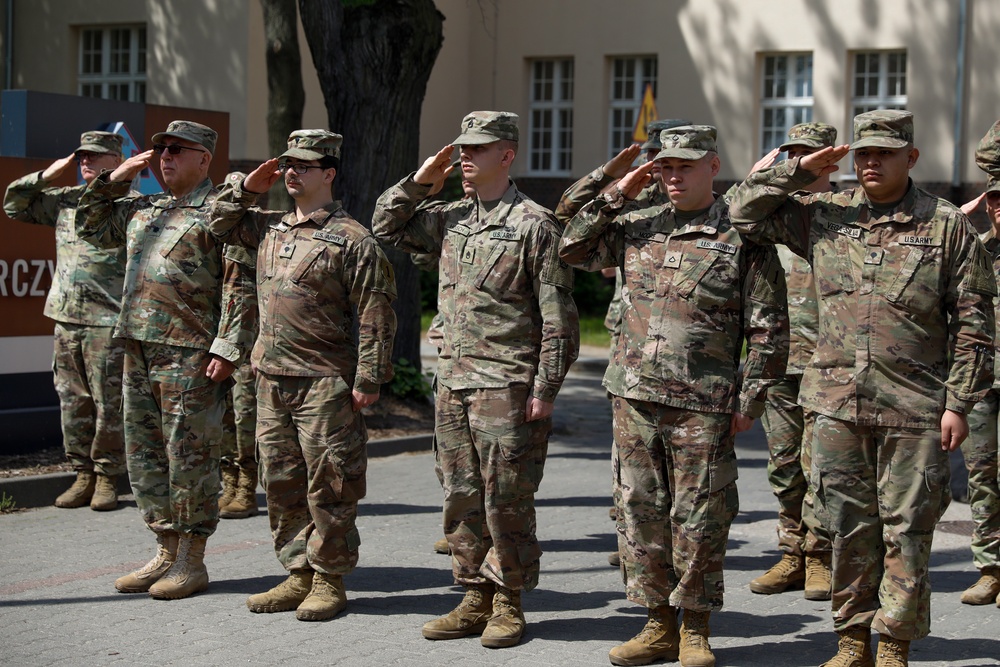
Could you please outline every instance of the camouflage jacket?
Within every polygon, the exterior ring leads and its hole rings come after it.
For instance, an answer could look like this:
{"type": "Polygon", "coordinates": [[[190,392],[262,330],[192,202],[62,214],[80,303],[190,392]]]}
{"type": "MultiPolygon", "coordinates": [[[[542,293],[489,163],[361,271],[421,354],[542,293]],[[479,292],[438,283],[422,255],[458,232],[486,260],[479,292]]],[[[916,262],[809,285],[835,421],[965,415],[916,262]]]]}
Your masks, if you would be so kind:
{"type": "Polygon", "coordinates": [[[78,238],[75,223],[76,208],[86,186],[48,188],[41,178],[41,171],[13,181],[7,189],[4,201],[4,210],[13,220],[55,227],[56,261],[53,279],[44,307],[44,315],[59,322],[83,325],[110,327],[115,325],[120,312],[125,270],[125,248],[102,249],[78,238]]]}
{"type": "Polygon", "coordinates": [[[789,319],[789,354],[786,374],[799,376],[803,374],[815,350],[818,333],[818,310],[816,290],[811,267],[808,262],[796,255],[783,245],[776,245],[779,260],[784,270],[787,289],[787,303],[789,319]]]}
{"type": "Polygon", "coordinates": [[[721,196],[706,214],[689,221],[679,220],[669,204],[629,210],[627,201],[610,194],[595,199],[573,218],[563,236],[560,254],[569,264],[592,271],[617,265],[624,277],[622,329],[603,384],[614,395],[703,412],[726,413],[737,411],[755,418],[761,415],[767,388],[785,373],[789,327],[784,302],[784,275],[773,249],[744,243],[728,221],[726,200],[721,196]],[[747,356],[741,378],[738,374],[744,337],[747,341],[747,356]]]}
{"type": "Polygon", "coordinates": [[[751,175],[736,191],[730,212],[735,225],[746,237],[766,243],[783,243],[813,266],[819,302],[819,333],[816,351],[803,376],[799,397],[802,406],[833,418],[859,424],[916,428],[938,428],[944,408],[967,413],[992,383],[994,318],[992,299],[998,292],[988,256],[966,217],[955,207],[911,185],[901,203],[889,214],[873,218],[863,188],[788,198],[788,194],[814,179],[793,160],[751,175]]]}
{"type": "MultiPolygon", "coordinates": [[[[236,335],[240,327],[220,326],[221,303],[230,301],[229,291],[240,286],[223,282],[225,263],[222,248],[209,234],[207,224],[209,206],[216,192],[207,179],[184,198],[176,198],[167,193],[145,196],[129,194],[130,182],[109,182],[105,172],[92,182],[81,197],[77,212],[76,225],[78,235],[101,248],[126,248],[126,270],[122,308],[114,336],[154,343],[207,350],[234,363],[239,363],[243,353],[236,335]],[[234,332],[229,340],[219,337],[219,330],[234,332]]],[[[239,276],[239,268],[235,267],[228,275],[239,276]]]]}
{"type": "MultiPolygon", "coordinates": [[[[980,235],[980,239],[983,243],[988,253],[992,258],[994,274],[1000,284],[1000,238],[997,237],[992,227],[991,229],[980,235]]],[[[994,355],[994,378],[992,387],[995,389],[1000,389],[1000,355],[994,355]]],[[[1000,320],[1000,299],[994,299],[994,312],[996,320],[1000,320]]]]}
{"type": "Polygon", "coordinates": [[[254,367],[268,374],[288,376],[342,376],[353,379],[355,390],[372,394],[393,377],[391,355],[397,320],[390,304],[397,294],[391,265],[370,232],[350,217],[337,200],[299,222],[294,212],[266,211],[253,206],[259,195],[242,190],[241,183],[227,183],[213,205],[210,229],[218,240],[257,250],[257,278],[260,320],[259,335],[251,356],[254,367]],[[354,306],[357,310],[358,343],[353,342],[354,306]]]}
{"type": "Polygon", "coordinates": [[[531,386],[533,397],[552,403],[579,351],[579,316],[572,297],[573,271],[558,259],[559,228],[551,213],[523,195],[512,183],[496,208],[481,219],[479,205],[456,209],[446,204],[417,208],[430,189],[413,181],[412,174],[380,196],[372,223],[377,238],[414,254],[440,251],[438,304],[444,323],[438,370],[439,382],[450,389],[495,388],[521,383],[531,386]]]}

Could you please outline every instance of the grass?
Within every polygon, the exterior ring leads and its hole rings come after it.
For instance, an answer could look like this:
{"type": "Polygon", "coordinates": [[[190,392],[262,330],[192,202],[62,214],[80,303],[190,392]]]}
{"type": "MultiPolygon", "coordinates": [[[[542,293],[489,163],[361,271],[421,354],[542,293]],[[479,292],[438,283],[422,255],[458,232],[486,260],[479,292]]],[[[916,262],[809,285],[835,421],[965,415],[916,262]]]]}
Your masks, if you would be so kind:
{"type": "Polygon", "coordinates": [[[16,509],[16,501],[10,496],[3,492],[0,496],[0,514],[12,512],[16,509]]]}
{"type": "MultiPolygon", "coordinates": [[[[604,318],[596,316],[584,316],[580,318],[580,330],[581,344],[589,346],[608,348],[610,341],[609,334],[603,323],[604,318]]],[[[428,328],[435,313],[426,311],[421,314],[421,340],[425,339],[428,328]]]]}

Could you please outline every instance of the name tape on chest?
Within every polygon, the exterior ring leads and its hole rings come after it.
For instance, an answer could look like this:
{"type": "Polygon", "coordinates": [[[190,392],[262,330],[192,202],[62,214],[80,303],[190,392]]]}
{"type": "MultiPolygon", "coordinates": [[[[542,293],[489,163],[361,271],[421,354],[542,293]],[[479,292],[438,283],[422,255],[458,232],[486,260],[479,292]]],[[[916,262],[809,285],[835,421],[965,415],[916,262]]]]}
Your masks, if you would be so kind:
{"type": "Polygon", "coordinates": [[[719,241],[711,241],[706,239],[702,239],[697,242],[696,247],[713,250],[730,254],[736,254],[738,247],[735,245],[719,241]]]}
{"type": "Polygon", "coordinates": [[[857,227],[852,227],[833,222],[824,222],[824,227],[829,231],[843,235],[854,239],[858,239],[861,233],[861,229],[857,227]]]}
{"type": "Polygon", "coordinates": [[[643,241],[663,242],[666,240],[666,236],[663,232],[645,231],[630,231],[627,235],[629,238],[636,239],[643,241]]]}
{"type": "Polygon", "coordinates": [[[495,239],[509,241],[521,240],[521,234],[516,229],[504,227],[492,231],[489,236],[490,239],[495,239]]]}
{"type": "Polygon", "coordinates": [[[908,245],[927,246],[937,246],[941,245],[941,241],[935,237],[911,235],[902,235],[898,240],[900,244],[908,245]]]}
{"type": "Polygon", "coordinates": [[[347,242],[347,238],[343,236],[320,230],[313,233],[313,239],[325,241],[341,246],[345,246],[347,242]]]}

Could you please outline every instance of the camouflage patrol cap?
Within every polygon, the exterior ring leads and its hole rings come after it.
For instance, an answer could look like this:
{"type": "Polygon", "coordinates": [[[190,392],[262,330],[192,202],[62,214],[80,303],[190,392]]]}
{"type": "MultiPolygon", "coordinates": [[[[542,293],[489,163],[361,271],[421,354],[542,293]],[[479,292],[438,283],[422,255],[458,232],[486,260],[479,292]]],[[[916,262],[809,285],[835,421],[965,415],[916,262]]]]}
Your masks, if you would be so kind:
{"type": "Polygon", "coordinates": [[[451,144],[456,146],[467,145],[482,145],[501,140],[519,142],[518,122],[519,118],[516,114],[508,112],[486,111],[474,111],[463,118],[461,125],[460,134],[451,144]]]}
{"type": "Polygon", "coordinates": [[[248,174],[239,171],[235,171],[228,174],[227,175],[224,180],[224,185],[235,185],[240,184],[244,181],[248,174]]]}
{"type": "Polygon", "coordinates": [[[322,129],[303,129],[294,131],[289,135],[287,143],[288,150],[278,157],[289,157],[307,160],[320,160],[324,157],[340,158],[340,151],[344,136],[322,129]]]}
{"type": "Polygon", "coordinates": [[[153,134],[152,141],[159,144],[165,137],[173,137],[185,140],[201,145],[210,152],[214,154],[219,133],[207,126],[192,121],[176,120],[170,122],[166,131],[153,134]]]}
{"type": "Polygon", "coordinates": [[[975,155],[975,160],[978,167],[992,177],[1000,177],[1000,120],[997,120],[978,143],[975,155]]]}
{"type": "Polygon", "coordinates": [[[690,120],[678,119],[665,119],[661,120],[654,120],[647,125],[647,140],[641,147],[641,151],[660,150],[662,146],[660,139],[662,131],[677,127],[691,125],[690,120]]]}
{"type": "Polygon", "coordinates": [[[854,119],[854,143],[850,145],[851,150],[869,147],[902,148],[914,142],[913,114],[909,111],[886,109],[867,112],[857,115],[854,119]]]}
{"type": "Polygon", "coordinates": [[[778,148],[783,152],[792,146],[804,146],[818,149],[835,146],[838,131],[833,126],[819,122],[810,122],[794,125],[788,132],[788,140],[778,148]]]}
{"type": "Polygon", "coordinates": [[[75,150],[74,153],[87,152],[116,155],[121,157],[122,153],[123,137],[117,134],[103,131],[89,131],[81,134],[80,147],[75,150]]]}
{"type": "Polygon", "coordinates": [[[669,129],[662,131],[660,137],[662,146],[661,150],[654,159],[675,158],[690,160],[698,160],[710,152],[717,152],[717,131],[715,127],[706,125],[688,125],[669,129]]]}
{"type": "Polygon", "coordinates": [[[986,193],[995,192],[1000,192],[1000,180],[995,176],[991,175],[987,177],[987,182],[985,191],[986,193]]]}

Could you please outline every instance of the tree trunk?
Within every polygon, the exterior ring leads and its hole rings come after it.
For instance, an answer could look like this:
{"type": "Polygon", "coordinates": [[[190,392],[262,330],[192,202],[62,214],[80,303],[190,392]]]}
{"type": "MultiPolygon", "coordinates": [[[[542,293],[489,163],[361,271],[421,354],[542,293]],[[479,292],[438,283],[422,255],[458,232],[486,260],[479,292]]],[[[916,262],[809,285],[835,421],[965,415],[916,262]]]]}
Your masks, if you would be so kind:
{"type": "MultiPolygon", "coordinates": [[[[295,0],[260,0],[263,10],[268,88],[268,111],[267,115],[269,158],[285,152],[289,133],[301,128],[305,96],[301,72],[300,50],[297,38],[297,12],[295,0]]],[[[284,187],[283,180],[279,180],[269,192],[268,207],[273,210],[291,210],[292,201],[284,187]]]]}
{"type": "MultiPolygon", "coordinates": [[[[369,228],[376,200],[381,193],[419,165],[419,129],[421,109],[427,82],[443,40],[443,17],[431,0],[299,0],[300,14],[325,101],[330,129],[343,135],[342,163],[335,187],[348,212],[369,228]]],[[[405,253],[386,249],[395,271],[398,297],[394,305],[398,320],[393,359],[404,358],[420,369],[420,296],[418,271],[405,253]]]]}

